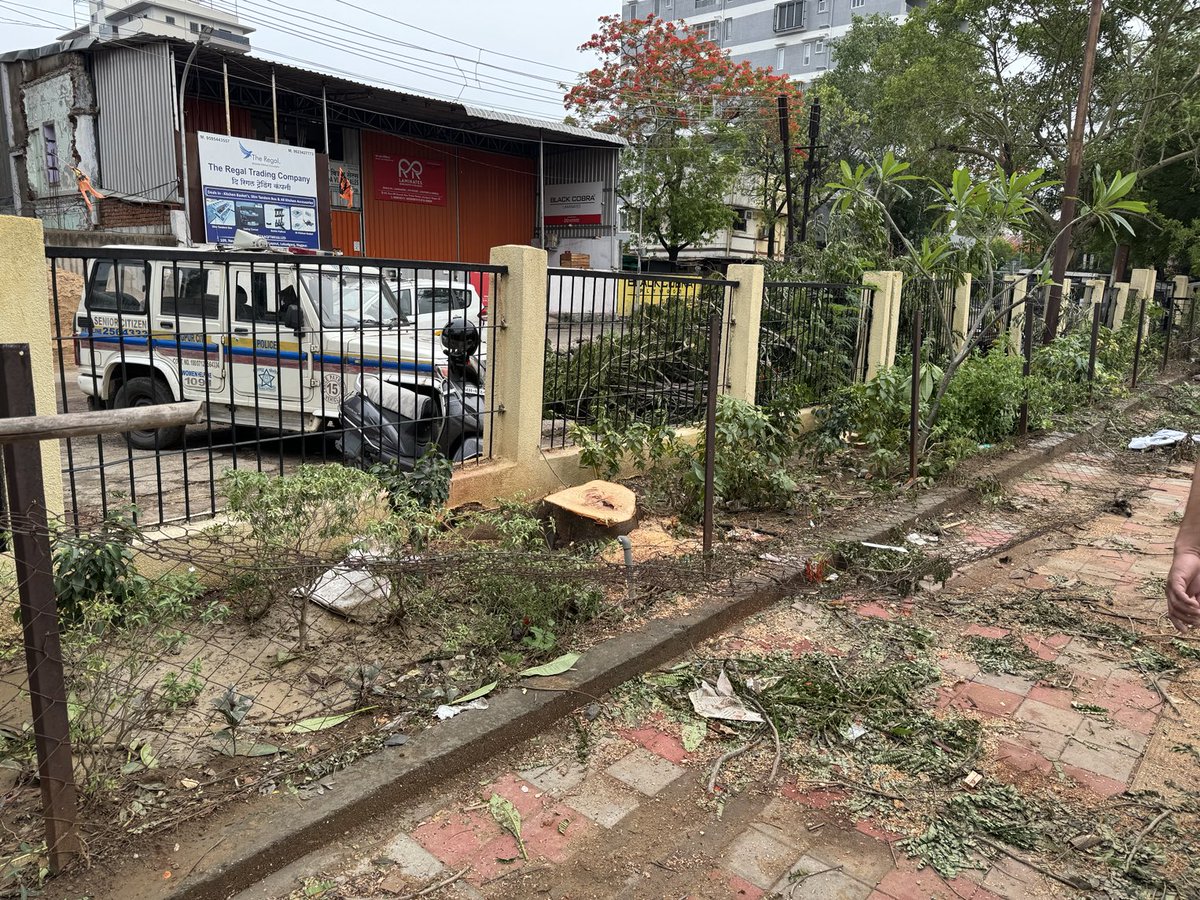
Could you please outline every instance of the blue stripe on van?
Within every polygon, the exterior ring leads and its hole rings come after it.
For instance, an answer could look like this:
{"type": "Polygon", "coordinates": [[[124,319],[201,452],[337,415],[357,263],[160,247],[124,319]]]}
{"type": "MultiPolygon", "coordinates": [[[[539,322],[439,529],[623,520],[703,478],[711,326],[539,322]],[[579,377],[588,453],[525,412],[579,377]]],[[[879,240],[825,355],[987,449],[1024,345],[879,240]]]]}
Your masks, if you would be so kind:
{"type": "MultiPolygon", "coordinates": [[[[314,364],[355,367],[427,373],[435,372],[434,364],[408,361],[399,361],[321,354],[314,357],[314,364]]],[[[247,347],[226,347],[225,352],[232,356],[251,356],[259,360],[270,359],[301,361],[302,356],[299,352],[247,347]]],[[[123,344],[144,348],[150,343],[146,336],[127,335],[123,336],[91,335],[85,331],[76,336],[80,341],[89,344],[123,344]]],[[[218,344],[211,344],[155,338],[153,342],[154,348],[173,349],[212,353],[219,353],[218,344]]]]}

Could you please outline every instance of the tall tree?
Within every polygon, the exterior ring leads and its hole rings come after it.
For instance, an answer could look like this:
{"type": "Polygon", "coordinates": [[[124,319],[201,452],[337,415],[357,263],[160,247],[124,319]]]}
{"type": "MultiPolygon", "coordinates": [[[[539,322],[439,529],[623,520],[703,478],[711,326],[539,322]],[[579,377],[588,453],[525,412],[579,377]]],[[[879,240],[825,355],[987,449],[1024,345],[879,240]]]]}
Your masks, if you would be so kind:
{"type": "MultiPolygon", "coordinates": [[[[869,126],[861,158],[876,158],[888,149],[911,159],[914,172],[943,180],[960,164],[979,174],[997,165],[1006,174],[1044,167],[1050,175],[1061,175],[1079,80],[1086,23],[1086,0],[931,0],[900,24],[876,18],[859,20],[835,45],[839,67],[823,78],[818,90],[836,92],[869,126]]],[[[1126,0],[1105,4],[1087,131],[1081,197],[1086,199],[1094,189],[1089,178],[1096,165],[1137,175],[1139,188],[1147,199],[1158,180],[1184,185],[1194,201],[1199,186],[1197,140],[1200,133],[1200,7],[1192,0],[1126,0]]],[[[1112,246],[1090,226],[1074,235],[1075,248],[1112,246]]],[[[1054,209],[1044,209],[1031,225],[1043,241],[1053,232],[1054,209]]],[[[1200,215],[1193,204],[1190,210],[1175,209],[1174,230],[1200,215]]]]}
{"type": "Polygon", "coordinates": [[[599,31],[579,49],[598,53],[601,65],[585,73],[567,92],[563,102],[575,120],[601,131],[617,134],[630,143],[623,156],[619,189],[628,217],[628,225],[642,245],[660,245],[671,261],[733,221],[730,201],[737,193],[750,193],[768,216],[778,217],[779,171],[784,150],[778,137],[777,97],[788,96],[796,123],[802,110],[800,87],[785,76],[732,60],[713,42],[684,24],[651,17],[623,22],[619,16],[602,17],[599,31]]]}

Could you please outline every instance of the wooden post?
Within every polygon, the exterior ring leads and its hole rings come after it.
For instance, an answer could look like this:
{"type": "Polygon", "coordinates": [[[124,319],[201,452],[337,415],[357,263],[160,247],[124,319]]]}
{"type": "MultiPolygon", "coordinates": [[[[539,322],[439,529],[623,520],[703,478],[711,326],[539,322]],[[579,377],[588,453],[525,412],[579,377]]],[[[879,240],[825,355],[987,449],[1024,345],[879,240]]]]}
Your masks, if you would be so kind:
{"type": "MultiPolygon", "coordinates": [[[[41,453],[36,439],[5,444],[3,450],[16,574],[19,587],[20,615],[25,647],[31,708],[50,868],[57,872],[78,854],[76,795],[70,744],[68,712],[51,557],[41,453]]],[[[28,344],[2,344],[0,352],[0,417],[33,416],[36,411],[32,368],[28,344]]]]}

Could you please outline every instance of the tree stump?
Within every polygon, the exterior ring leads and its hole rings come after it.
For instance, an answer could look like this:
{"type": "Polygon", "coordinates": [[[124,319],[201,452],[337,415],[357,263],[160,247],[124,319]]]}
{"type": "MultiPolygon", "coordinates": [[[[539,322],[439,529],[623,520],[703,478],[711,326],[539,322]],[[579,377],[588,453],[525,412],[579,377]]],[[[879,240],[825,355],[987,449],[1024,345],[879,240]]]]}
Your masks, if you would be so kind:
{"type": "Polygon", "coordinates": [[[555,526],[554,545],[610,540],[633,531],[637,525],[637,508],[635,494],[624,486],[607,481],[595,480],[579,486],[565,489],[544,498],[545,510],[555,526]]]}

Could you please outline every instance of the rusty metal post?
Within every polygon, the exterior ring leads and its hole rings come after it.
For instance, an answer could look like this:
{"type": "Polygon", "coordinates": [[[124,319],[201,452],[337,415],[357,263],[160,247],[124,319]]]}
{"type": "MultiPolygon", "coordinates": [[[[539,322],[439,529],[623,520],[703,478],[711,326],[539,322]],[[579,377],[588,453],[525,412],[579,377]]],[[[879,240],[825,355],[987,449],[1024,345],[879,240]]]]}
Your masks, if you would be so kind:
{"type": "MultiPolygon", "coordinates": [[[[40,445],[35,440],[5,444],[3,452],[14,557],[20,600],[20,616],[25,647],[32,715],[50,868],[57,872],[79,853],[75,786],[69,734],[68,710],[52,567],[40,445]]],[[[36,414],[32,371],[28,344],[0,344],[0,417],[31,416],[36,414]]]]}
{"type": "Polygon", "coordinates": [[[1138,380],[1142,342],[1143,338],[1145,315],[1146,299],[1142,296],[1139,300],[1139,312],[1136,329],[1137,327],[1133,360],[1133,367],[1131,385],[1131,389],[1136,388],[1138,380]]]}
{"type": "Polygon", "coordinates": [[[1167,300],[1166,333],[1163,356],[1160,371],[1164,373],[1169,363],[1172,333],[1174,329],[1175,298],[1172,294],[1167,300]]]}
{"type": "Polygon", "coordinates": [[[1091,393],[1095,376],[1098,348],[1098,342],[1101,319],[1102,304],[1096,303],[1093,307],[1093,313],[1090,338],[1090,346],[1088,370],[1089,397],[1091,393]]]}
{"type": "Polygon", "coordinates": [[[914,312],[911,341],[912,363],[912,371],[910,397],[910,481],[916,481],[918,474],[918,449],[920,410],[921,350],[922,341],[923,313],[922,307],[918,304],[914,312]]]}
{"type": "Polygon", "coordinates": [[[1027,293],[1024,303],[1023,357],[1023,397],[1019,415],[1018,434],[1021,438],[1027,437],[1029,424],[1029,400],[1028,381],[1031,371],[1034,335],[1034,309],[1031,300],[1031,294],[1027,293]]]}
{"type": "Polygon", "coordinates": [[[706,402],[703,516],[703,556],[706,573],[710,570],[714,527],[714,503],[716,423],[718,394],[720,387],[721,320],[720,314],[714,312],[710,316],[708,327],[709,353],[709,373],[706,402]]]}

